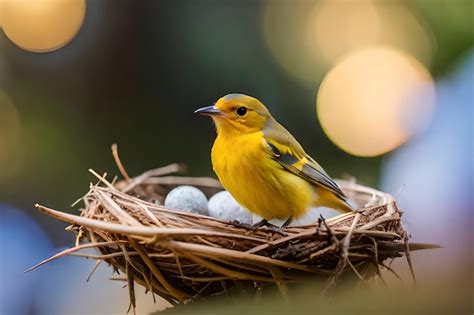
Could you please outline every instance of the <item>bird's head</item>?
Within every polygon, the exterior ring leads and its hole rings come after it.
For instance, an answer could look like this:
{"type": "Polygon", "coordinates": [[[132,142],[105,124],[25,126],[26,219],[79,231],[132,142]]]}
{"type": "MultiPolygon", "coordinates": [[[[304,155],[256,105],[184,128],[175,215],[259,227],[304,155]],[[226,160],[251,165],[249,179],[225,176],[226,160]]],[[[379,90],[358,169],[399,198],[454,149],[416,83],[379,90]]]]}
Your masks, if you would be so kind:
{"type": "Polygon", "coordinates": [[[271,115],[267,108],[256,98],[242,94],[229,94],[223,97],[222,97],[212,106],[201,108],[195,111],[195,113],[211,116],[216,126],[218,132],[226,132],[249,133],[257,132],[262,130],[269,119],[271,119],[271,115]]]}

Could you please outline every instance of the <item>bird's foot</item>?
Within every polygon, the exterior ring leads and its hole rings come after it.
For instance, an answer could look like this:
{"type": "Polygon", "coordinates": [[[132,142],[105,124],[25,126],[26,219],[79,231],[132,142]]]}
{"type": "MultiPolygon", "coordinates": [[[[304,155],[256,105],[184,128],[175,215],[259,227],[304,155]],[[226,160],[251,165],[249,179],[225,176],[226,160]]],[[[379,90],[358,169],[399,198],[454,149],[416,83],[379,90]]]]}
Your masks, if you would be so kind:
{"type": "Polygon", "coordinates": [[[280,233],[280,234],[285,235],[287,234],[282,230],[287,226],[284,224],[281,226],[276,225],[271,223],[267,220],[266,219],[262,219],[262,220],[253,225],[252,226],[253,229],[264,229],[269,230],[280,233]]]}
{"type": "Polygon", "coordinates": [[[272,224],[267,221],[269,220],[263,219],[262,220],[252,225],[252,227],[257,228],[265,226],[270,226],[268,225],[276,226],[272,224]]]}
{"type": "Polygon", "coordinates": [[[283,224],[281,227],[282,228],[289,226],[292,222],[293,221],[293,217],[290,216],[283,224]]]}
{"type": "Polygon", "coordinates": [[[228,222],[237,227],[249,228],[253,228],[254,226],[250,224],[247,223],[243,223],[237,220],[233,220],[233,221],[228,222]]]}

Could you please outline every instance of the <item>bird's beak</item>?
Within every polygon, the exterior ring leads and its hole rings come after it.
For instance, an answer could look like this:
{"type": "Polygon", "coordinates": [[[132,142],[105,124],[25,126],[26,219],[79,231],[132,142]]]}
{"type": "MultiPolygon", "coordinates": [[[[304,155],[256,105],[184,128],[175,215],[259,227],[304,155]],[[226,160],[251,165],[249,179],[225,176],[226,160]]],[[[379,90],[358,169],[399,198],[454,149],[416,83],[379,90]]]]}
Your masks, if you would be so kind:
{"type": "Polygon", "coordinates": [[[206,115],[212,116],[221,114],[221,111],[214,106],[209,106],[205,107],[198,109],[193,113],[197,114],[206,115]]]}

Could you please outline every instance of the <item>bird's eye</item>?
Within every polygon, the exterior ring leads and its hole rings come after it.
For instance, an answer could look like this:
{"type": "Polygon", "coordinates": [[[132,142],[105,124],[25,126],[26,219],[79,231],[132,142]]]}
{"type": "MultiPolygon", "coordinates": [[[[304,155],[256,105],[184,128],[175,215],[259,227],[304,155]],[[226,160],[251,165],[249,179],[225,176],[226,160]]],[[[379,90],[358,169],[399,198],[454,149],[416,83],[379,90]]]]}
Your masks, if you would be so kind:
{"type": "Polygon", "coordinates": [[[239,107],[238,107],[236,111],[236,113],[240,116],[244,116],[247,112],[247,108],[243,106],[239,107]]]}

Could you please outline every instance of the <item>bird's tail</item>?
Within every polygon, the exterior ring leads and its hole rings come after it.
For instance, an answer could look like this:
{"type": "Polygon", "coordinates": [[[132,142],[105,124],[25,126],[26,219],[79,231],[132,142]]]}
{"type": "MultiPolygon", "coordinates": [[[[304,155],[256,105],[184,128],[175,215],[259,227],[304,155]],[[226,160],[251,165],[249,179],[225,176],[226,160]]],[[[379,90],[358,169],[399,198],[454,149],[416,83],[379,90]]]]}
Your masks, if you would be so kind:
{"type": "Polygon", "coordinates": [[[339,211],[345,213],[352,212],[355,210],[354,209],[347,201],[340,198],[329,191],[328,191],[324,189],[318,189],[317,193],[319,197],[314,206],[322,206],[331,208],[339,211]]]}
{"type": "Polygon", "coordinates": [[[354,212],[355,210],[346,200],[342,200],[338,198],[337,198],[339,202],[337,202],[337,206],[336,209],[342,212],[346,213],[350,212],[354,212]]]}

